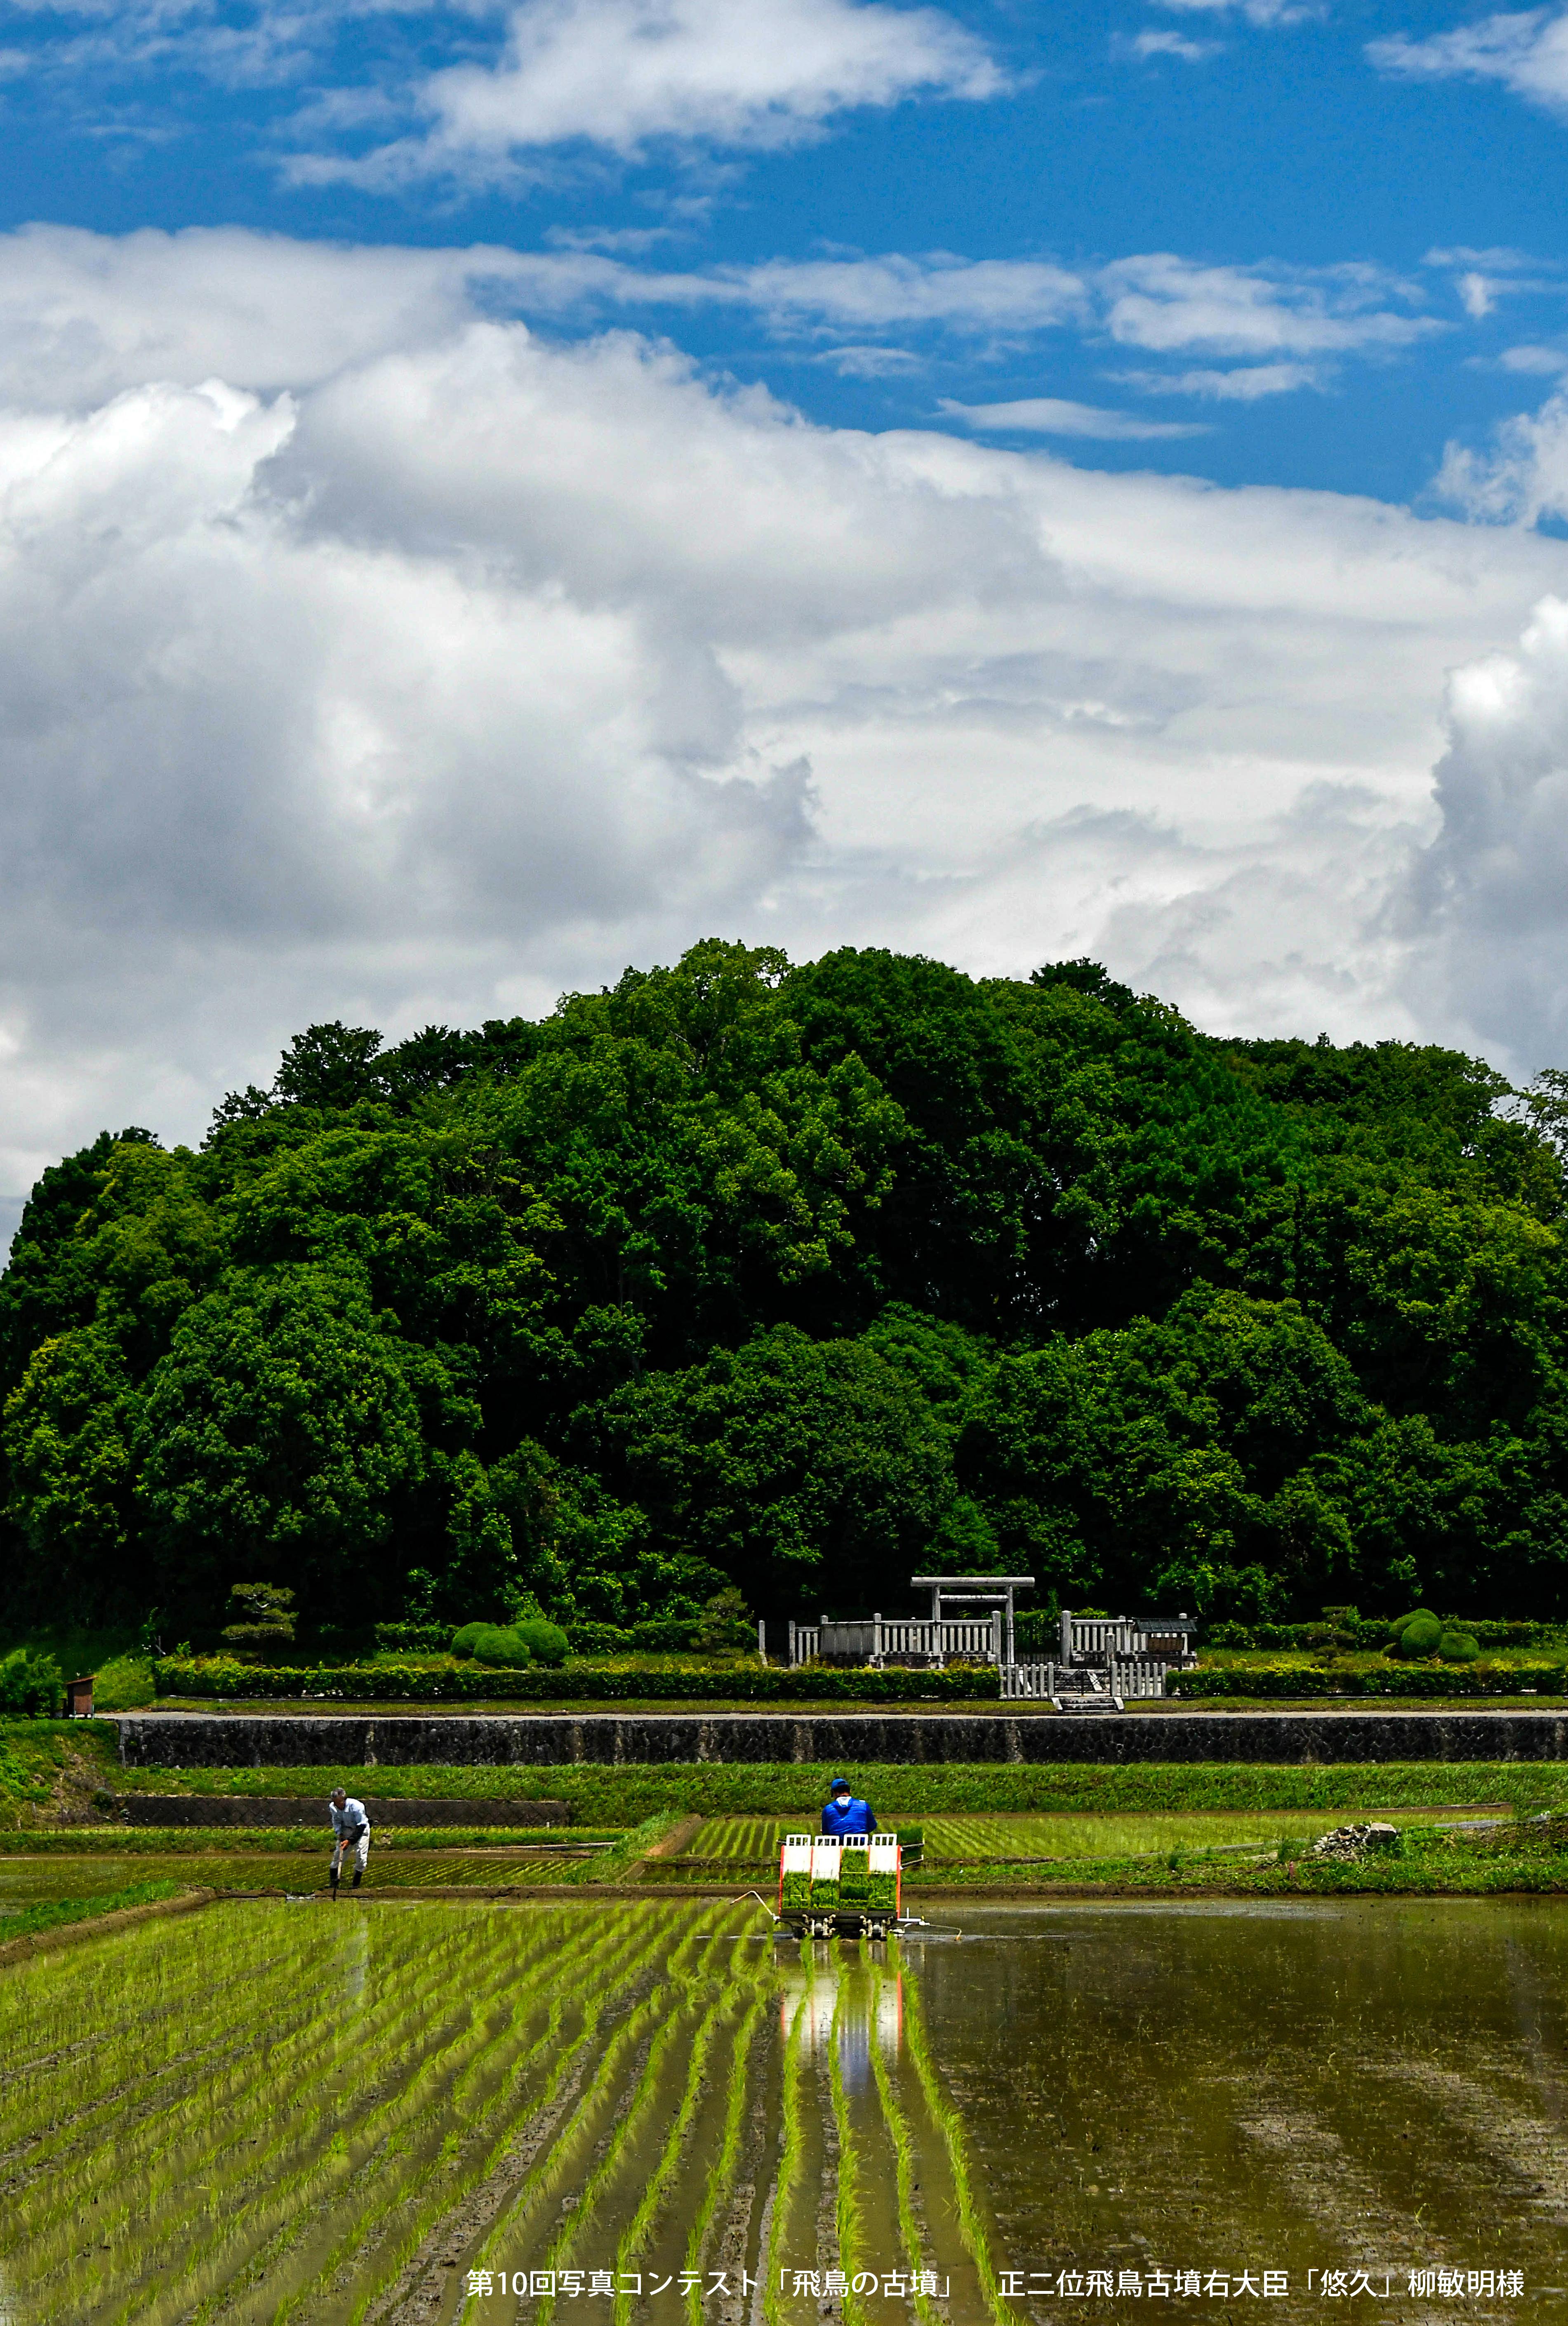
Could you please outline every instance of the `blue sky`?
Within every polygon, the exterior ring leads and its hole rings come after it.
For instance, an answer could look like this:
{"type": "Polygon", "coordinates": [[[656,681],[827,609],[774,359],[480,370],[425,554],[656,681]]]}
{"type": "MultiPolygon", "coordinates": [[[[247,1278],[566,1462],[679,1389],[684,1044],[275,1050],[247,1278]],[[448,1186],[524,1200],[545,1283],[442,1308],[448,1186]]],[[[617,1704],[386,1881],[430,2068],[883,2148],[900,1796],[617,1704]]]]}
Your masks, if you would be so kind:
{"type": "Polygon", "coordinates": [[[918,948],[986,974],[1087,952],[1215,1028],[1456,1040],[1521,1076],[1568,1053],[1568,13],[1282,0],[1110,0],[1109,6],[903,5],[886,0],[85,0],[0,4],[0,1214],[60,1149],[127,1119],[188,1137],[303,1023],[335,1016],[398,1032],[528,1009],[718,930],[812,952],[848,941],[918,948]]]}
{"type": "MultiPolygon", "coordinates": [[[[105,5],[71,8],[11,5],[5,11],[5,224],[47,219],[102,230],[226,224],[361,243],[495,243],[561,254],[579,243],[616,257],[616,293],[547,315],[553,330],[590,330],[607,313],[669,333],[709,367],[766,383],[810,414],[847,426],[978,429],[997,442],[1092,442],[1099,465],[1152,467],[1415,500],[1430,493],[1450,440],[1478,442],[1568,356],[1568,206],[1563,200],[1568,65],[1532,90],[1528,42],[1474,70],[1440,43],[1486,20],[1444,5],[1016,5],[912,11],[858,86],[825,55],[817,82],[737,98],[718,80],[670,135],[654,99],[626,114],[601,85],[542,120],[521,103],[515,139],[432,141],[429,92],[455,70],[505,82],[509,15],[495,6],[105,5]],[[858,312],[812,304],[807,284],[784,306],[703,305],[648,278],[897,256],[929,274],[937,254],[946,312],[923,321],[886,297],[858,312]],[[975,263],[1059,269],[1079,291],[965,282],[975,263]],[[1051,412],[975,421],[950,409],[1055,402],[1084,412],[1051,412]]],[[[590,47],[608,37],[587,9],[559,37],[590,47]]],[[[815,11],[825,47],[865,10],[815,11]]]]}

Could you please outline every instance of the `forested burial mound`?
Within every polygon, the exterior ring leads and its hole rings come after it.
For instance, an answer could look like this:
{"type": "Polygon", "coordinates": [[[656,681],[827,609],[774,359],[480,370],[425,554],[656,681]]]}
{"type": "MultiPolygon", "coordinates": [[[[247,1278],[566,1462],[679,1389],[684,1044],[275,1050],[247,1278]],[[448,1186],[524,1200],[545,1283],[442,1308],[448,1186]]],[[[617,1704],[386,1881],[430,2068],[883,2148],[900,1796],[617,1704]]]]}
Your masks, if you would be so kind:
{"type": "Polygon", "coordinates": [[[45,1172],[29,1200],[0,1289],[8,1617],[138,1623],[154,1607],[165,1642],[212,1633],[236,1581],[259,1577],[297,1594],[302,1642],[373,1623],[453,1624],[543,1611],[565,1625],[690,1618],[728,1585],[768,1617],[906,1606],[912,1571],[1033,1572],[1042,1605],[1169,1605],[1245,1623],[1316,1615],[1324,1602],[1547,1618],[1568,1610],[1568,1315],[1564,1308],[1563,1077],[1548,1073],[1517,1097],[1486,1064],[1439,1047],[1215,1038],[1082,961],[978,982],[931,960],[849,948],[794,967],[777,951],[713,941],[552,1012],[385,1045],[374,1031],[320,1024],[290,1044],[273,1084],[226,1099],[199,1149],[165,1149],[144,1129],[110,1132],[45,1172]]]}

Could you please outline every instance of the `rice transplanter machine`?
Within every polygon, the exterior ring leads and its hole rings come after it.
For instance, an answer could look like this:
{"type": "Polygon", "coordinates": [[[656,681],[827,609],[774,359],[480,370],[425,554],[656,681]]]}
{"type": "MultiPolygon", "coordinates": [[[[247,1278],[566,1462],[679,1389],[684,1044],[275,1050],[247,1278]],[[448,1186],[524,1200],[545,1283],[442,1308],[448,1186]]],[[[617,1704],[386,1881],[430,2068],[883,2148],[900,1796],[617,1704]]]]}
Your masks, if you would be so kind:
{"type": "Polygon", "coordinates": [[[834,1937],[886,1939],[901,1919],[902,1853],[896,1833],[879,1832],[868,1836],[828,1837],[806,1833],[784,1835],[780,1849],[777,1918],[798,1936],[825,1939],[834,1937]]]}

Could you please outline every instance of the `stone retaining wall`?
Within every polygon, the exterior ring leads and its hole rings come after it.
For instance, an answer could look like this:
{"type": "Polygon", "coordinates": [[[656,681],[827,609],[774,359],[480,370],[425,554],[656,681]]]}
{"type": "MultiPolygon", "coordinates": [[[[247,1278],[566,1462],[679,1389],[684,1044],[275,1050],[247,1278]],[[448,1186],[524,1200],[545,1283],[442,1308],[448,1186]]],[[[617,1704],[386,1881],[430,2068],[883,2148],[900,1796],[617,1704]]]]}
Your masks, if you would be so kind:
{"type": "Polygon", "coordinates": [[[1568,1714],[1554,1712],[1313,1710],[1295,1713],[1230,1712],[1047,1717],[964,1713],[937,1715],[731,1713],[558,1716],[329,1716],[131,1714],[119,1717],[121,1761],[128,1767],[598,1764],[682,1763],[1248,1763],[1540,1762],[1568,1758],[1568,1714]]]}

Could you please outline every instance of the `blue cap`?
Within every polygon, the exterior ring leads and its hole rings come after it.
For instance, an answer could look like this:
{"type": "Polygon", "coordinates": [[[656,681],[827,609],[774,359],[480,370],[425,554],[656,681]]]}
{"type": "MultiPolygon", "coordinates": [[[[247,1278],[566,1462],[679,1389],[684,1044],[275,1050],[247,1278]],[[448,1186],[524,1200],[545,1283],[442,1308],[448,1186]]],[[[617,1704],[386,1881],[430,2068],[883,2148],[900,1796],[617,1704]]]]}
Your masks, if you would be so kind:
{"type": "Polygon", "coordinates": [[[830,1795],[840,1791],[850,1791],[852,1790],[847,1781],[840,1777],[836,1777],[830,1781],[828,1791],[830,1795]]]}

